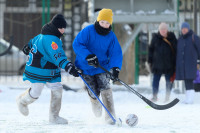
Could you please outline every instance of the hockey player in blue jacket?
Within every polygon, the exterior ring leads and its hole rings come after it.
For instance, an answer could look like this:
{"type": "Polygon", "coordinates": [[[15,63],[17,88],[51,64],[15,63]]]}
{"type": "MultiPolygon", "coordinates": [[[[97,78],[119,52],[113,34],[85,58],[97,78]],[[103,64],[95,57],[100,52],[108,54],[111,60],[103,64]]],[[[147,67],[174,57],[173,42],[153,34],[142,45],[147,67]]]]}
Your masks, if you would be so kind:
{"type": "MultiPolygon", "coordinates": [[[[111,113],[115,117],[115,113],[113,100],[112,91],[109,85],[110,77],[113,81],[118,77],[122,64],[122,51],[119,43],[115,35],[111,30],[112,18],[113,14],[111,9],[103,9],[99,12],[96,23],[86,27],[81,31],[79,33],[76,37],[73,43],[73,48],[76,55],[76,59],[75,63],[76,67],[77,67],[83,71],[83,77],[89,85],[93,90],[97,96],[101,95],[103,102],[106,107],[111,113]],[[106,69],[111,71],[113,75],[111,77],[102,70],[103,69],[98,68],[98,64],[102,65],[106,69]]],[[[102,106],[92,93],[87,89],[92,104],[92,108],[94,113],[96,117],[100,117],[102,113],[102,106]]],[[[112,124],[112,120],[106,112],[105,120],[108,123],[112,124]]]]}
{"type": "Polygon", "coordinates": [[[67,60],[67,58],[62,47],[62,42],[60,38],[63,34],[67,25],[67,24],[62,14],[56,14],[53,18],[50,23],[43,26],[41,33],[29,41],[28,45],[24,45],[23,52],[30,56],[26,64],[25,70],[23,76],[23,80],[29,80],[31,83],[31,87],[17,98],[17,102],[19,110],[22,114],[26,116],[29,114],[28,105],[32,103],[38,99],[45,85],[51,89],[51,99],[49,115],[49,122],[56,124],[67,124],[68,122],[67,120],[59,116],[60,108],[61,108],[62,90],[61,79],[60,68],[64,69],[72,75],[78,78],[78,72],[73,64],[67,60]]]}

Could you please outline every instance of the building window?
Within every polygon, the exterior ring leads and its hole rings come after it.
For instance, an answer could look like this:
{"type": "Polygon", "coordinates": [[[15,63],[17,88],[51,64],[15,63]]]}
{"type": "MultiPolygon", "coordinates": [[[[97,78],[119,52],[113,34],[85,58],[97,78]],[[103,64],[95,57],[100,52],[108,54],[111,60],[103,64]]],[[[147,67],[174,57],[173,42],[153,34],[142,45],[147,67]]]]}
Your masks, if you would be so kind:
{"type": "MultiPolygon", "coordinates": [[[[59,7],[59,2],[61,1],[58,0],[44,0],[45,1],[45,5],[47,8],[47,2],[49,1],[50,3],[50,7],[59,7]]],[[[42,7],[42,4],[43,0],[37,0],[36,1],[36,6],[38,7],[42,7]]]]}
{"type": "Polygon", "coordinates": [[[29,3],[29,0],[6,0],[6,7],[28,7],[29,3]]]}

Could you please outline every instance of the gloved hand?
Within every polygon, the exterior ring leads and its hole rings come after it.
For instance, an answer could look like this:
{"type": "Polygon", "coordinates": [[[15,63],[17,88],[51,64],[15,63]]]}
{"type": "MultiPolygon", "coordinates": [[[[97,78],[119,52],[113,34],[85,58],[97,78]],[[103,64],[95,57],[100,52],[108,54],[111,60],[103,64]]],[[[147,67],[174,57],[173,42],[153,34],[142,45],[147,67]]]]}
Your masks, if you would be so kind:
{"type": "Polygon", "coordinates": [[[27,43],[26,46],[25,44],[22,50],[25,55],[29,55],[29,53],[31,49],[28,45],[27,43]]]}
{"type": "Polygon", "coordinates": [[[86,59],[88,63],[89,64],[87,65],[94,66],[95,68],[98,67],[98,63],[99,64],[97,56],[95,54],[91,54],[87,56],[86,59]]]}
{"type": "Polygon", "coordinates": [[[112,76],[111,74],[111,78],[110,76],[111,80],[113,80],[113,82],[117,81],[119,75],[120,69],[117,67],[113,67],[111,70],[112,76]]]}
{"type": "Polygon", "coordinates": [[[74,63],[73,65],[70,61],[66,66],[65,69],[65,71],[69,73],[69,74],[74,76],[75,77],[79,77],[79,73],[75,66],[74,67],[74,63]]]}

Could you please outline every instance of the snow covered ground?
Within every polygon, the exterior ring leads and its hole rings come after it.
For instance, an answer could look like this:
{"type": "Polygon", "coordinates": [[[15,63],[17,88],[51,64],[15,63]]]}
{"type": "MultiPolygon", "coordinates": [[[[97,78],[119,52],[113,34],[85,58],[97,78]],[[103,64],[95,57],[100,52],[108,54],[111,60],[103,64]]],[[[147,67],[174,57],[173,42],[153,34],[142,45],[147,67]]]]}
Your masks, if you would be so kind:
{"type": "MultiPolygon", "coordinates": [[[[0,93],[0,133],[95,133],[158,133],[200,133],[200,93],[195,93],[195,103],[192,105],[186,105],[181,103],[184,98],[184,94],[178,94],[173,92],[171,99],[172,100],[176,97],[182,100],[177,105],[167,110],[163,110],[161,111],[153,109],[150,107],[134,94],[128,91],[123,91],[127,89],[122,86],[113,86],[115,91],[113,93],[115,105],[116,113],[118,117],[123,120],[122,127],[118,127],[115,125],[106,125],[104,122],[104,115],[100,118],[95,118],[92,112],[90,102],[88,98],[87,93],[81,89],[77,92],[71,91],[63,91],[62,107],[61,109],[60,116],[68,119],[69,123],[68,125],[52,125],[48,123],[49,107],[50,95],[50,91],[47,87],[43,91],[40,98],[35,102],[29,106],[30,112],[29,116],[25,117],[20,114],[17,108],[15,98],[20,94],[27,88],[29,83],[24,83],[18,77],[7,78],[7,82],[5,82],[5,78],[0,77],[0,90],[3,90],[0,93]],[[138,124],[134,127],[130,127],[125,124],[125,119],[128,114],[136,114],[139,119],[138,124]]],[[[150,82],[149,77],[140,77],[140,83],[137,87],[139,92],[140,90],[144,96],[148,98],[151,98],[150,82]],[[147,87],[146,91],[141,91],[140,89],[144,88],[147,87]]],[[[75,89],[82,88],[83,84],[80,79],[75,81],[70,78],[66,78],[64,83],[67,83],[70,87],[75,89]]],[[[165,104],[164,102],[165,86],[164,79],[162,78],[160,86],[159,101],[157,104],[165,104]]]]}

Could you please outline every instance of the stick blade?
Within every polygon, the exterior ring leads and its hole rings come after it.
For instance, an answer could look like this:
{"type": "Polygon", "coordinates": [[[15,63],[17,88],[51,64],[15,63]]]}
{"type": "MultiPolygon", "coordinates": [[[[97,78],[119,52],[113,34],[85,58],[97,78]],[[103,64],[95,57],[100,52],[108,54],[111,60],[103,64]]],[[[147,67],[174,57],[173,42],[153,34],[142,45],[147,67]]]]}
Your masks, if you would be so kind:
{"type": "Polygon", "coordinates": [[[157,110],[163,110],[168,109],[172,107],[178,103],[179,101],[180,100],[176,98],[171,102],[169,103],[164,105],[160,105],[156,104],[151,101],[147,99],[145,99],[145,101],[148,105],[157,110]]]}
{"type": "Polygon", "coordinates": [[[119,117],[118,120],[117,118],[115,124],[119,127],[123,126],[122,125],[122,121],[119,117]]]}

